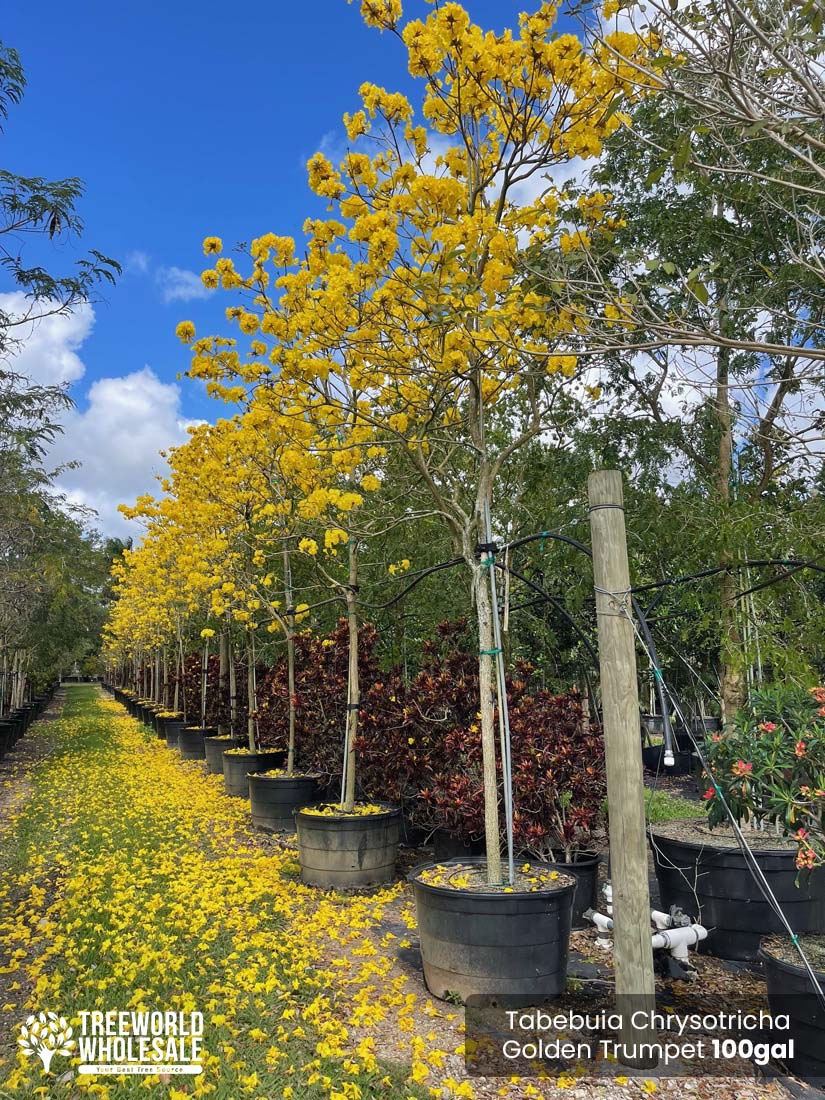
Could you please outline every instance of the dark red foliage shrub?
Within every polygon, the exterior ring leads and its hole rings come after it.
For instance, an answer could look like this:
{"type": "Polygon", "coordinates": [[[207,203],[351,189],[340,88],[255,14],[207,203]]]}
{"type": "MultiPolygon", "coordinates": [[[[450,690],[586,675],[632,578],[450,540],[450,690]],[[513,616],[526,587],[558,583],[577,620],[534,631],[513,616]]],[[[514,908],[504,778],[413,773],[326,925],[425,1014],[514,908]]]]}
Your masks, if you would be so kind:
{"type": "MultiPolygon", "coordinates": [[[[439,626],[436,638],[424,646],[420,673],[406,686],[398,670],[381,671],[376,656],[377,631],[371,624],[363,624],[359,633],[360,706],[357,777],[360,797],[402,804],[409,823],[424,830],[447,829],[457,841],[475,841],[484,835],[477,645],[465,619],[439,626]]],[[[592,833],[601,826],[605,791],[604,757],[601,731],[584,724],[580,698],[575,690],[560,696],[532,689],[533,669],[522,661],[514,666],[508,681],[514,792],[514,837],[517,849],[544,857],[591,843],[592,833]]],[[[348,634],[344,619],[326,639],[303,633],[296,637],[296,765],[301,769],[319,772],[332,795],[337,792],[342,766],[346,717],[348,634]]],[[[258,726],[261,745],[284,747],[287,741],[289,697],[285,656],[268,669],[258,670],[258,726]]],[[[210,658],[208,723],[228,722],[228,700],[218,692],[218,657],[210,658]]],[[[200,661],[194,656],[186,664],[187,701],[191,714],[200,714],[200,661]]],[[[239,706],[245,698],[246,668],[238,667],[239,706]]],[[[239,710],[238,733],[245,732],[246,710],[239,710]]]]}

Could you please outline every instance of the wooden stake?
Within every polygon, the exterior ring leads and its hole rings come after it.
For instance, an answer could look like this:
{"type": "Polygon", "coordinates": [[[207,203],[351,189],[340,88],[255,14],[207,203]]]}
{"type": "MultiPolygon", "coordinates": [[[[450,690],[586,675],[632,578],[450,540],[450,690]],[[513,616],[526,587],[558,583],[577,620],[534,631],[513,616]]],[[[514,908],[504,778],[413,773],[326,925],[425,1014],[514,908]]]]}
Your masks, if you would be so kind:
{"type": "Polygon", "coordinates": [[[644,1050],[644,1045],[657,1043],[655,1030],[632,1025],[633,1013],[651,1013],[655,1007],[648,868],[635,644],[630,605],[630,588],[621,473],[608,470],[591,473],[588,481],[607,778],[613,911],[614,965],[617,1005],[625,1023],[619,1035],[621,1064],[650,1069],[658,1063],[654,1050],[644,1050]]]}

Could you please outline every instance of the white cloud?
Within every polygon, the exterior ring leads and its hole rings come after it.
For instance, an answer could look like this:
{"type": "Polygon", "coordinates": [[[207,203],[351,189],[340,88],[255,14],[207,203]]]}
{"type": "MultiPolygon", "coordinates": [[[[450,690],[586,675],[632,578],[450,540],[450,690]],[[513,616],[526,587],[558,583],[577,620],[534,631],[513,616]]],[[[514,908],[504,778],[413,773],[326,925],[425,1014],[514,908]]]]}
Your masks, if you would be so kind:
{"type": "Polygon", "coordinates": [[[204,286],[199,275],[192,271],[174,266],[158,268],[155,274],[155,280],[160,288],[163,300],[167,303],[178,301],[188,301],[207,298],[211,292],[204,286]]]}
{"type": "MultiPolygon", "coordinates": [[[[84,375],[86,369],[76,351],[90,333],[94,324],[94,311],[90,304],[82,304],[66,315],[54,314],[16,326],[12,331],[12,339],[20,342],[19,348],[15,349],[8,362],[9,369],[40,384],[51,385],[76,381],[84,375]]],[[[32,303],[22,292],[0,293],[0,312],[13,317],[24,317],[32,308],[32,303]]],[[[49,307],[47,302],[33,308],[41,312],[49,307]]]]}
{"type": "Polygon", "coordinates": [[[187,440],[186,427],[193,422],[183,418],[180,405],[180,388],[175,384],[162,382],[148,366],[125,376],[99,379],[88,390],[88,409],[70,413],[65,422],[64,432],[55,443],[50,459],[56,463],[79,461],[79,468],[64,471],[58,478],[58,486],[73,503],[94,509],[99,516],[95,525],[108,534],[140,536],[139,525],[125,519],[116,509],[120,503],[131,503],[141,494],[158,491],[156,476],[165,474],[166,462],[158,453],[187,440]]]}
{"type": "Polygon", "coordinates": [[[150,257],[145,251],[139,250],[134,250],[129,252],[126,258],[125,268],[128,273],[133,274],[145,275],[149,273],[150,265],[150,257]]]}

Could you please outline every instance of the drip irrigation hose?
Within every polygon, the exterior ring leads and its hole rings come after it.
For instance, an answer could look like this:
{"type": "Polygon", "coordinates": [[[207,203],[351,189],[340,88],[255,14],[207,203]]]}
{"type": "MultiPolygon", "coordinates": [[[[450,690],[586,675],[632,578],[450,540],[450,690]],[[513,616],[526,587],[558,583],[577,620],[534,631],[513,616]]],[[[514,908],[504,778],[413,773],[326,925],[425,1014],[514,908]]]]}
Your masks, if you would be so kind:
{"type": "Polygon", "coordinates": [[[536,603],[548,602],[557,610],[571,627],[585,646],[594,663],[598,664],[598,655],[592,643],[585,633],[558,598],[547,592],[543,587],[512,567],[496,561],[496,568],[508,572],[530,588],[539,595],[540,599],[517,605],[511,608],[511,610],[523,609],[536,603]]]}

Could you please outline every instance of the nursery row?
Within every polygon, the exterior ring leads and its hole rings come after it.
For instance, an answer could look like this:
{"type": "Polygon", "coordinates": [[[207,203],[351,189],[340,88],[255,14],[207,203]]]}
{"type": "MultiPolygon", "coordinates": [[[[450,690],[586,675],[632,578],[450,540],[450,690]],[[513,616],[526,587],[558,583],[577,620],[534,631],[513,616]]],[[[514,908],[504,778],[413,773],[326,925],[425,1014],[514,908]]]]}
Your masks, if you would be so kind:
{"type": "MultiPolygon", "coordinates": [[[[381,669],[376,658],[377,630],[366,624],[359,632],[360,711],[356,747],[358,759],[358,796],[366,800],[390,801],[403,808],[406,825],[421,834],[443,831],[458,845],[471,845],[484,837],[481,746],[478,736],[478,661],[470,655],[466,623],[442,624],[436,640],[424,645],[419,673],[407,683],[400,669],[381,669]]],[[[282,750],[280,763],[287,764],[289,716],[294,713],[294,750],[291,773],[312,773],[325,793],[340,796],[343,736],[347,721],[348,646],[343,622],[330,636],[320,638],[309,633],[297,634],[293,690],[290,694],[286,658],[256,670],[256,709],[253,719],[253,744],[248,743],[248,707],[232,705],[226,668],[222,678],[218,656],[210,657],[205,681],[201,661],[195,656],[185,662],[179,699],[188,703],[187,719],[158,703],[161,715],[241,741],[251,751],[282,750]],[[203,695],[203,722],[192,717],[201,712],[203,695]]],[[[514,829],[518,848],[542,859],[592,847],[604,828],[604,749],[600,730],[586,719],[582,698],[575,689],[561,696],[538,689],[532,667],[520,662],[507,680],[516,811],[514,829]]],[[[167,698],[174,694],[174,677],[167,686],[167,698]]]]}
{"type": "MultiPolygon", "coordinates": [[[[754,860],[799,940],[816,964],[822,965],[825,927],[825,872],[820,868],[800,880],[797,870],[797,843],[774,828],[747,832],[751,855],[745,856],[729,829],[712,829],[702,820],[683,819],[649,828],[661,900],[653,938],[654,948],[672,951],[671,975],[689,976],[686,946],[702,941],[699,949],[726,959],[759,959],[764,963],[772,1009],[792,1014],[798,1050],[793,1066],[799,1073],[818,1074],[823,1068],[818,1049],[825,1018],[812,995],[809,976],[795,960],[792,943],[780,935],[786,928],[763,894],[747,861],[754,860]]],[[[414,889],[426,983],[431,992],[442,997],[505,993],[526,1003],[562,993],[566,987],[569,932],[592,921],[604,931],[612,928],[612,918],[597,913],[599,852],[555,864],[533,858],[520,859],[514,885],[493,889],[484,880],[482,860],[442,848],[435,862],[417,866],[409,875],[414,889]]],[[[421,840],[413,798],[402,808],[366,792],[352,815],[343,814],[328,792],[329,776],[305,771],[287,776],[285,747],[253,751],[214,728],[189,727],[130,692],[115,688],[113,694],[185,760],[204,760],[206,773],[223,774],[227,794],[249,799],[253,825],[271,831],[296,832],[302,881],[326,890],[361,888],[389,882],[396,877],[399,843],[421,840]]],[[[574,695],[554,702],[573,712],[581,729],[581,707],[574,695]]],[[[604,850],[606,833],[588,834],[593,845],[604,850]]]]}

